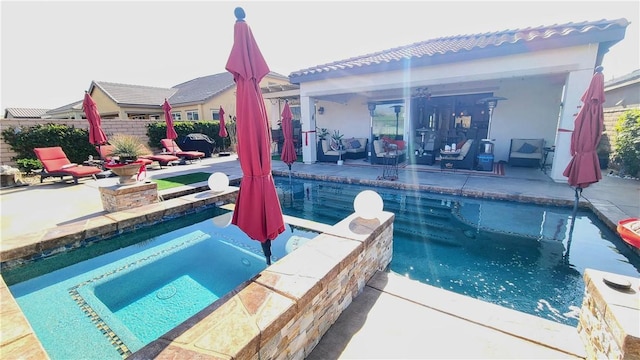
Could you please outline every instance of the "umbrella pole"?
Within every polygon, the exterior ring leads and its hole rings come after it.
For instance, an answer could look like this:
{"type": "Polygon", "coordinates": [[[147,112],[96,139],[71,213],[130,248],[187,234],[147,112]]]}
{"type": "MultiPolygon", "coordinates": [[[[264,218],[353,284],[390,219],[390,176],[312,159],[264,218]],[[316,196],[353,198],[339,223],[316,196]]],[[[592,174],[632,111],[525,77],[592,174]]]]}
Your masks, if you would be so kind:
{"type": "Polygon", "coordinates": [[[266,240],[265,242],[261,242],[261,245],[263,252],[264,253],[267,265],[271,265],[271,240],[266,240]]]}
{"type": "Polygon", "coordinates": [[[570,228],[568,237],[566,253],[563,256],[564,263],[568,263],[570,250],[575,222],[576,217],[578,208],[579,200],[582,191],[582,187],[575,187],[575,198],[574,207],[572,212],[570,228]]]}

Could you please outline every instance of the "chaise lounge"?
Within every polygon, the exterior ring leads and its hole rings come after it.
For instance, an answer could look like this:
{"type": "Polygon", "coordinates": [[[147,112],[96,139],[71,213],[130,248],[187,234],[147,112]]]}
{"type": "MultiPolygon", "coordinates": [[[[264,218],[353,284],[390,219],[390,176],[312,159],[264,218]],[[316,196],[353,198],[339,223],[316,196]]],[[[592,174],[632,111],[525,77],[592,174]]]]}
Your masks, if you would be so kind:
{"type": "MultiPolygon", "coordinates": [[[[178,161],[180,159],[176,156],[167,154],[151,154],[147,155],[143,155],[139,156],[137,160],[143,162],[145,166],[151,165],[154,161],[158,162],[160,168],[169,164],[174,161],[178,161]]],[[[113,145],[101,145],[103,146],[95,147],[101,157],[105,162],[109,162],[111,159],[111,154],[113,150],[113,145]]]]}
{"type": "Polygon", "coordinates": [[[85,177],[92,177],[96,179],[95,175],[102,172],[103,170],[94,166],[84,166],[73,163],[69,160],[61,147],[47,147],[43,148],[35,148],[34,151],[37,157],[43,165],[43,169],[40,174],[40,182],[42,183],[45,178],[50,177],[58,177],[62,180],[66,176],[73,176],[74,184],[78,184],[78,179],[85,177]]]}
{"type": "Polygon", "coordinates": [[[171,153],[179,157],[183,160],[187,160],[190,161],[203,158],[206,154],[204,152],[196,151],[183,151],[177,144],[174,140],[170,139],[162,139],[161,142],[162,147],[171,153]]]}

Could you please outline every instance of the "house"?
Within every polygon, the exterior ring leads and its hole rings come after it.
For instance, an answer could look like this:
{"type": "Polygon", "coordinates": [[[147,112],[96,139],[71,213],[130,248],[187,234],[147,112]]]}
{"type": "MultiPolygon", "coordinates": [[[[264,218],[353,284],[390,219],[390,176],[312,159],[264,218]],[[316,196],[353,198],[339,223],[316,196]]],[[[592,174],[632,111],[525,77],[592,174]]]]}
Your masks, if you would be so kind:
{"type": "Polygon", "coordinates": [[[562,173],[570,160],[569,145],[575,117],[582,104],[580,99],[590,83],[594,71],[610,48],[623,39],[629,22],[625,19],[617,19],[544,26],[469,35],[460,35],[438,38],[295,71],[289,75],[290,83],[299,86],[301,119],[303,136],[309,140],[303,143],[303,160],[308,163],[316,161],[316,128],[338,129],[347,137],[368,137],[395,134],[405,140],[410,154],[423,145],[420,129],[433,130],[443,145],[460,137],[491,140],[494,161],[507,161],[512,138],[535,138],[544,140],[544,146],[555,146],[550,177],[558,182],[567,181],[562,173]],[[398,115],[391,110],[400,105],[398,115]],[[487,98],[499,99],[496,103],[487,98]]]}
{"type": "Polygon", "coordinates": [[[45,115],[48,109],[29,108],[6,108],[4,114],[4,119],[40,119],[44,115],[45,115]]]}
{"type": "MultiPolygon", "coordinates": [[[[235,84],[232,74],[226,72],[197,78],[174,86],[170,88],[164,88],[96,81],[92,82],[88,91],[94,100],[103,119],[148,119],[165,120],[162,105],[166,98],[171,105],[173,118],[178,121],[183,120],[219,120],[219,110],[222,105],[228,115],[232,115],[235,110],[235,84]]],[[[261,81],[261,86],[271,86],[279,84],[288,84],[288,77],[272,72],[261,81]]]]}
{"type": "Polygon", "coordinates": [[[55,109],[49,110],[42,116],[42,118],[53,119],[86,119],[86,117],[82,107],[83,103],[82,99],[72,103],[64,105],[55,109]]]}

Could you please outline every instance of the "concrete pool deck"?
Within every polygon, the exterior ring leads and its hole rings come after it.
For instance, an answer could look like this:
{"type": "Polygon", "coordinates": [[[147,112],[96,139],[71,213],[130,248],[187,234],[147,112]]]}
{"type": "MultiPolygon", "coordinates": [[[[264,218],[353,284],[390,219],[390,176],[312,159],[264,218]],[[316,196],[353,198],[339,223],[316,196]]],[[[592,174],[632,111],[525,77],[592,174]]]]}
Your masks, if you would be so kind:
{"type": "MultiPolygon", "coordinates": [[[[505,309],[485,308],[486,303],[409,281],[393,274],[379,273],[370,282],[327,333],[308,358],[447,358],[579,358],[585,356],[575,328],[544,321],[505,309]]],[[[505,176],[491,176],[456,172],[401,168],[396,181],[378,180],[383,168],[360,161],[347,162],[342,166],[326,163],[308,164],[296,163],[291,167],[295,176],[398,187],[409,186],[431,191],[486,197],[547,203],[570,204],[574,199],[574,192],[568,185],[555,183],[538,169],[507,167],[505,176]]],[[[2,248],[6,240],[37,241],[37,235],[66,224],[74,224],[104,215],[98,187],[112,185],[117,180],[109,178],[96,181],[86,179],[75,185],[50,179],[41,184],[0,190],[0,213],[2,220],[2,248]]],[[[640,216],[640,181],[605,176],[602,181],[584,190],[581,205],[590,207],[610,227],[622,218],[640,216]]],[[[148,177],[159,178],[197,171],[226,173],[232,180],[242,177],[238,161],[232,157],[207,159],[188,165],[149,171],[148,177]]],[[[273,173],[285,176],[288,172],[286,165],[274,160],[273,173]]],[[[4,340],[9,330],[2,328],[1,333],[4,340]]],[[[161,192],[162,196],[171,196],[170,192],[161,192]]],[[[29,354],[17,350],[11,354],[29,354]]]]}

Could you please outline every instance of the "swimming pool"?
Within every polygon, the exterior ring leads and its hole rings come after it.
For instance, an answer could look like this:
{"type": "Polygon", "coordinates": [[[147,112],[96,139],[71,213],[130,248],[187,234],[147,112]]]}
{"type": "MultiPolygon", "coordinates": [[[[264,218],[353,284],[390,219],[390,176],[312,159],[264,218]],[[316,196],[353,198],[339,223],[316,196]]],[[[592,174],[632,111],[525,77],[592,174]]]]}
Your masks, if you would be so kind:
{"type": "MultiPolygon", "coordinates": [[[[390,270],[411,279],[568,325],[576,326],[584,291],[583,272],[589,268],[636,277],[640,275],[640,259],[611,231],[590,212],[579,210],[571,231],[572,208],[476,199],[427,193],[420,191],[375,187],[376,191],[383,197],[385,210],[395,213],[393,255],[390,270]]],[[[322,181],[281,178],[277,177],[276,184],[285,214],[332,225],[353,212],[353,199],[361,191],[372,187],[322,181]]]]}
{"type": "MultiPolygon", "coordinates": [[[[32,270],[19,269],[3,272],[9,288],[51,359],[122,359],[149,343],[225,295],[267,267],[259,242],[250,239],[234,225],[229,225],[229,212],[215,207],[192,215],[95,243],[83,248],[34,262],[32,270]]],[[[289,243],[315,237],[318,233],[289,225],[285,232],[274,240],[272,248],[274,262],[292,250],[289,243]]]]}

